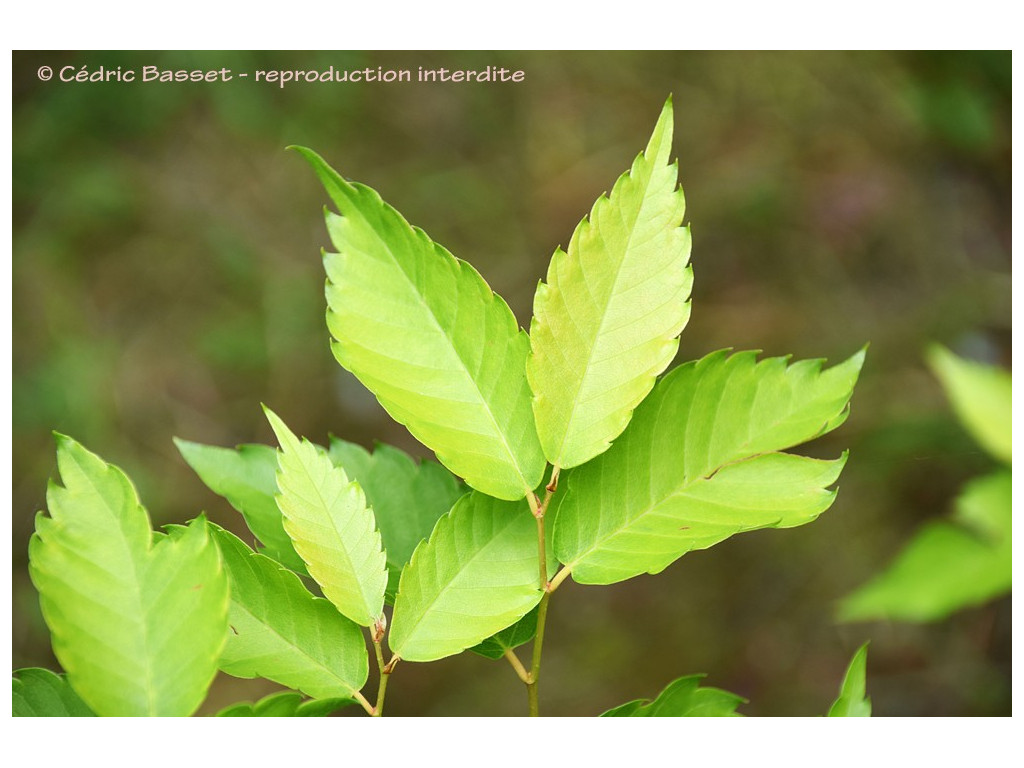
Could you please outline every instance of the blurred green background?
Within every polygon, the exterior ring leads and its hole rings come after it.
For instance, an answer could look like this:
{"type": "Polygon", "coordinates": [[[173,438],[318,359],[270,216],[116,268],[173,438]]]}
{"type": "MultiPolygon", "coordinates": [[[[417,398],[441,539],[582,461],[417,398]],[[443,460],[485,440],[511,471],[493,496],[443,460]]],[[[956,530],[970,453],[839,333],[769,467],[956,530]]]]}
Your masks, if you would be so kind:
{"type": "MultiPolygon", "coordinates": [[[[553,599],[545,648],[542,711],[585,716],[657,691],[679,675],[706,671],[708,684],[742,694],[750,715],[825,714],[853,649],[870,638],[868,686],[877,715],[1006,715],[1010,713],[1010,600],[964,611],[936,625],[833,623],[834,602],[887,563],[923,521],[946,513],[962,483],[992,465],[959,426],[921,354],[933,339],[972,359],[1009,365],[1011,330],[1011,53],[834,53],[16,52],[13,59],[13,668],[56,665],[27,570],[27,542],[56,468],[51,430],[68,433],[131,475],[156,525],[190,519],[201,510],[240,533],[240,516],[203,486],[176,453],[171,436],[220,445],[274,441],[259,404],[268,403],[296,430],[322,443],[330,432],[368,446],[376,439],[428,456],[331,357],[324,320],[322,189],[289,144],[312,146],[345,176],[365,182],[452,252],[474,264],[528,326],[534,289],[551,254],[644,146],[667,94],[676,106],[676,146],[693,234],[693,315],[680,343],[680,362],[726,346],[838,361],[871,342],[849,422],[808,450],[829,458],[851,448],[835,506],[811,526],[747,533],[679,561],[662,574],[608,587],[564,586],[553,599]],[[250,80],[198,84],[41,82],[36,73],[42,65],[188,69],[458,68],[508,67],[526,72],[523,83],[299,83],[280,88],[250,80]]],[[[436,663],[403,665],[389,687],[389,715],[522,714],[526,693],[507,665],[465,654],[436,663]]],[[[202,712],[277,689],[273,684],[219,677],[202,712]]]]}

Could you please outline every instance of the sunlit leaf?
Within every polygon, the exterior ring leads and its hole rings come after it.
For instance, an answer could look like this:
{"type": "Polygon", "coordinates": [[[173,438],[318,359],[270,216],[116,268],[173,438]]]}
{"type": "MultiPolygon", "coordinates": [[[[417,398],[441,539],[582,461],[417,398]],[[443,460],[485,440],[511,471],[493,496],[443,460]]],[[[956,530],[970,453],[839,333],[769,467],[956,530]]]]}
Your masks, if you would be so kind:
{"type": "Polygon", "coordinates": [[[459,498],[449,514],[439,520],[429,539],[418,546],[402,575],[388,644],[401,658],[411,661],[430,661],[459,653],[504,629],[520,619],[540,601],[536,523],[525,501],[506,502],[475,492],[459,498]]]}
{"type": "Polygon", "coordinates": [[[42,613],[52,633],[54,651],[74,689],[94,712],[106,716],[188,716],[201,704],[216,672],[218,657],[227,637],[228,581],[203,517],[167,536],[152,534],[149,518],[127,476],[70,438],[58,434],[58,465],[64,486],[51,483],[46,497],[50,516],[39,513],[29,547],[30,575],[40,594],[42,613]]]}
{"type": "Polygon", "coordinates": [[[603,713],[602,717],[735,717],[743,716],[736,712],[737,707],[747,702],[744,698],[720,689],[700,686],[700,681],[706,676],[701,673],[682,677],[669,684],[658,696],[655,700],[635,700],[603,713]]]}
{"type": "Polygon", "coordinates": [[[327,213],[328,232],[338,253],[324,255],[327,274],[328,326],[335,341],[332,348],[338,361],[374,393],[386,411],[436,454],[439,461],[480,491],[508,500],[519,499],[539,485],[545,464],[536,433],[525,370],[530,341],[503,300],[493,293],[476,270],[430,240],[423,231],[412,227],[371,188],[345,181],[311,150],[297,148],[313,166],[342,216],[327,213]]]}
{"type": "Polygon", "coordinates": [[[689,551],[708,547],[742,531],[768,527],[791,527],[810,522],[831,505],[836,492],[827,490],[837,479],[847,457],[828,462],[780,452],[832,430],[845,420],[852,390],[864,358],[863,350],[844,362],[822,372],[820,359],[787,365],[784,357],[756,361],[756,353],[720,351],[677,368],[664,377],[636,411],[629,427],[608,452],[567,474],[567,490],[555,504],[554,544],[556,557],[570,568],[575,582],[607,585],[645,572],[657,573],[689,551]]]}
{"type": "Polygon", "coordinates": [[[342,467],[348,476],[359,483],[375,516],[387,558],[388,578],[387,599],[393,603],[402,569],[409,560],[417,545],[429,536],[437,520],[451,509],[454,502],[467,491],[447,469],[432,461],[417,462],[401,450],[388,445],[378,444],[372,454],[360,446],[332,437],[330,444],[330,457],[335,464],[342,467]]]}
{"type": "Polygon", "coordinates": [[[277,502],[284,518],[284,527],[310,575],[320,586],[325,596],[341,613],[362,626],[372,626],[382,615],[387,578],[386,560],[373,512],[368,508],[363,490],[319,448],[308,441],[300,441],[276,414],[266,408],[266,414],[281,445],[277,481],[280,491],[277,502]]]}
{"type": "Polygon", "coordinates": [[[241,540],[227,531],[211,526],[231,583],[230,634],[220,661],[220,669],[231,675],[244,678],[263,677],[316,698],[329,699],[346,698],[362,688],[368,676],[368,656],[362,632],[356,624],[340,614],[328,600],[311,595],[297,575],[265,556],[253,553],[241,540]]]}
{"type": "Polygon", "coordinates": [[[828,713],[828,717],[871,717],[871,702],[866,693],[866,668],[868,643],[864,643],[855,653],[848,667],[837,699],[832,705],[828,713]]]}
{"type": "Polygon", "coordinates": [[[676,354],[679,334],[688,320],[692,272],[688,267],[691,234],[681,224],[685,208],[684,194],[677,186],[677,167],[669,162],[672,140],[672,101],[664,107],[646,150],[636,158],[630,171],[620,176],[609,196],[601,196],[573,234],[567,252],[557,249],[551,261],[545,282],[538,285],[530,331],[532,351],[527,367],[538,431],[548,462],[563,468],[577,466],[605,451],[627,425],[634,409],[645,397],[676,354]]]}
{"type": "Polygon", "coordinates": [[[91,717],[96,716],[69,685],[65,675],[58,675],[48,670],[39,668],[28,668],[13,671],[13,692],[12,717],[91,717]]]}

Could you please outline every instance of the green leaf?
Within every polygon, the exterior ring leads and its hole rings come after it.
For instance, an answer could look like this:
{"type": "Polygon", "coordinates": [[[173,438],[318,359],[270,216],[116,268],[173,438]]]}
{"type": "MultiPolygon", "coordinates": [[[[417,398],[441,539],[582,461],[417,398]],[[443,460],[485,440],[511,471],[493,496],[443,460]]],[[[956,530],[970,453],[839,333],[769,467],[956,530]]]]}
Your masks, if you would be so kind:
{"type": "Polygon", "coordinates": [[[699,683],[706,676],[700,673],[679,678],[668,685],[655,700],[635,700],[603,713],[601,717],[742,717],[735,709],[748,701],[744,698],[717,688],[700,687],[699,683]]]}
{"type": "Polygon", "coordinates": [[[686,201],[677,183],[677,166],[668,162],[671,149],[673,116],[671,99],[665,105],[646,150],[634,160],[631,170],[618,179],[609,197],[600,196],[587,219],[578,224],[566,252],[555,250],[545,282],[538,285],[530,331],[532,350],[527,367],[538,431],[547,461],[561,468],[575,467],[606,451],[627,425],[634,409],[650,392],[658,375],[670,364],[678,348],[678,336],[689,318],[692,270],[687,266],[691,245],[689,229],[681,226],[686,201]]]}
{"type": "Polygon", "coordinates": [[[418,463],[400,449],[378,443],[372,455],[360,446],[332,437],[330,445],[330,459],[361,486],[376,519],[387,558],[388,580],[386,598],[393,603],[402,569],[410,559],[417,545],[429,536],[437,520],[450,510],[454,502],[467,491],[451,473],[434,461],[418,463]]]}
{"type": "Polygon", "coordinates": [[[401,578],[389,640],[391,649],[402,658],[411,661],[431,661],[459,653],[509,626],[521,618],[540,601],[536,524],[525,502],[504,502],[474,491],[459,499],[448,515],[439,520],[429,539],[418,546],[401,578]]]}
{"type": "Polygon", "coordinates": [[[540,483],[545,464],[535,429],[525,368],[530,342],[504,301],[493,293],[476,270],[435,243],[421,230],[412,227],[371,188],[345,181],[311,150],[297,148],[312,165],[343,216],[327,213],[327,228],[338,253],[323,256],[327,273],[328,326],[335,341],[332,347],[337,360],[371,390],[388,413],[437,455],[439,461],[477,490],[508,500],[520,499],[540,483]]]}
{"type": "Polygon", "coordinates": [[[269,446],[246,444],[233,449],[205,445],[175,438],[175,443],[184,459],[210,489],[227,500],[231,506],[242,514],[250,530],[266,548],[260,551],[293,570],[305,574],[305,565],[295,551],[282,523],[282,517],[274,497],[277,492],[276,474],[278,466],[277,450],[269,446]]]}
{"type": "Polygon", "coordinates": [[[532,640],[536,635],[539,606],[533,609],[518,621],[505,629],[486,639],[468,650],[490,659],[495,660],[502,658],[508,650],[512,650],[532,640]]]}
{"type": "Polygon", "coordinates": [[[966,484],[955,501],[953,520],[997,548],[1001,548],[1010,543],[1012,528],[1012,473],[1008,470],[994,472],[972,480],[966,484]]]}
{"type": "Polygon", "coordinates": [[[557,559],[570,568],[575,582],[608,585],[646,572],[658,573],[688,551],[710,547],[736,533],[764,527],[790,527],[810,522],[831,505],[836,492],[826,490],[838,477],[846,458],[824,461],[778,452],[832,430],[846,419],[849,399],[864,357],[863,351],[831,369],[821,371],[821,360],[801,361],[787,367],[785,358],[770,358],[756,363],[756,352],[718,352],[678,367],[662,379],[637,410],[630,425],[609,451],[567,474],[567,492],[555,501],[554,546],[557,559]]]}
{"type": "Polygon", "coordinates": [[[255,703],[243,702],[232,705],[217,713],[217,717],[325,717],[340,709],[353,703],[352,699],[314,699],[304,700],[300,693],[286,691],[269,695],[255,703]]]}
{"type": "Polygon", "coordinates": [[[48,670],[39,668],[28,668],[13,671],[13,692],[12,717],[91,717],[96,716],[69,685],[65,675],[58,675],[48,670]]]}
{"type": "Polygon", "coordinates": [[[57,435],[57,460],[64,487],[51,483],[46,496],[50,518],[39,512],[29,550],[31,579],[40,593],[42,613],[52,633],[53,649],[74,689],[94,712],[102,716],[188,716],[200,705],[217,670],[217,660],[227,636],[228,584],[218,554],[202,516],[174,535],[154,537],[147,514],[127,476],[67,436],[57,435]]]}
{"type": "Polygon", "coordinates": [[[838,614],[840,621],[857,621],[879,619],[924,622],[940,620],[965,607],[979,605],[1009,592],[1012,581],[1012,541],[1011,537],[1012,479],[1009,471],[1000,471],[969,482],[956,501],[956,513],[952,520],[939,520],[926,523],[886,569],[848,596],[840,603],[838,614]]]}
{"type": "Polygon", "coordinates": [[[310,594],[298,576],[267,557],[254,553],[238,538],[225,530],[211,526],[231,583],[230,635],[220,661],[220,668],[228,674],[244,678],[263,677],[316,698],[327,699],[348,698],[363,687],[368,675],[368,654],[361,630],[355,623],[341,615],[329,601],[310,594]]]}
{"type": "Polygon", "coordinates": [[[277,502],[284,518],[284,527],[311,576],[341,613],[361,626],[372,626],[383,614],[384,594],[388,578],[385,555],[373,513],[367,506],[365,495],[357,482],[350,480],[342,468],[334,465],[328,455],[307,440],[300,442],[277,415],[265,408],[268,419],[281,445],[277,481],[280,492],[277,502]]]}
{"type": "Polygon", "coordinates": [[[928,361],[932,369],[941,381],[956,413],[961,422],[978,443],[996,459],[1009,464],[1012,458],[1011,375],[999,368],[964,360],[939,345],[933,345],[928,352],[928,361]]]}
{"type": "Polygon", "coordinates": [[[828,717],[871,717],[871,704],[870,699],[866,694],[866,669],[868,644],[866,641],[855,653],[848,667],[837,699],[832,705],[828,713],[828,717]]]}

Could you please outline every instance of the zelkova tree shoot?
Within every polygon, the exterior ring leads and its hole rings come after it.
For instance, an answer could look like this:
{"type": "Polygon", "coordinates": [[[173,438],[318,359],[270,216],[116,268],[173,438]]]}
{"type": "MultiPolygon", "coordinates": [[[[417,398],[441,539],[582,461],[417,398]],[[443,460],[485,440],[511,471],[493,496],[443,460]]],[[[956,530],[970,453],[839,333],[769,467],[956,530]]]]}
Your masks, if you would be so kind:
{"type": "MultiPolygon", "coordinates": [[[[284,403],[264,410],[279,445],[229,449],[178,441],[179,450],[205,483],[240,511],[258,544],[254,547],[202,517],[156,534],[129,478],[69,437],[57,438],[61,485],[52,484],[30,545],[30,569],[65,677],[30,669],[15,675],[15,702],[109,715],[190,715],[199,707],[216,672],[269,679],[295,692],[229,708],[221,714],[325,714],[354,701],[373,717],[383,714],[389,679],[409,664],[430,662],[468,651],[507,662],[526,690],[526,711],[538,716],[543,642],[551,597],[566,580],[604,586],[665,569],[684,555],[753,529],[803,526],[831,507],[847,454],[817,460],[789,450],[839,427],[846,420],[865,350],[836,365],[722,350],[668,370],[690,315],[690,235],[672,151],[673,111],[668,101],[646,147],[577,227],[565,250],[557,248],[537,292],[528,333],[476,269],[412,226],[370,187],[346,180],[310,149],[297,148],[319,177],[337,212],[325,212],[333,252],[323,254],[331,351],[438,460],[417,463],[397,449],[379,445],[372,453],[336,437],[323,447],[291,432],[284,403]],[[365,692],[370,664],[369,639],[378,672],[376,694],[365,692]],[[82,608],[81,584],[90,584],[89,610],[82,608]],[[314,596],[302,579],[314,580],[325,597],[314,596]],[[526,662],[515,650],[533,641],[526,662]],[[112,680],[107,669],[128,671],[112,680]]],[[[637,700],[605,713],[616,716],[735,715],[743,697],[700,685],[700,675],[683,674],[652,701],[637,700]]],[[[832,713],[867,715],[863,648],[855,657],[832,713]]],[[[456,82],[460,70],[420,70],[456,82]]],[[[488,68],[486,77],[513,80],[516,73],[488,68]]]]}

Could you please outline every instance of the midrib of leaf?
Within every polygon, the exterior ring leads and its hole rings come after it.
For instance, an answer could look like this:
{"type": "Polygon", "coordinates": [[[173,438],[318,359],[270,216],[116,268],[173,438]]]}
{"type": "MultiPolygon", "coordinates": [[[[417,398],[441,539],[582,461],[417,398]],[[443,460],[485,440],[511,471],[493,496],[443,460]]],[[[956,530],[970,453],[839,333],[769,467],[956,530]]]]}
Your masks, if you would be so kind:
{"type": "MultiPolygon", "coordinates": [[[[419,629],[423,619],[431,610],[434,606],[449,589],[459,589],[453,586],[466,569],[490,547],[494,540],[510,526],[515,524],[515,520],[511,518],[492,536],[490,542],[466,560],[455,577],[443,584],[443,588],[439,588],[433,598],[418,614],[413,625],[416,629],[406,636],[406,643],[410,643],[419,629]]],[[[439,611],[443,613],[452,613],[444,611],[439,611]]]]}
{"type": "MultiPolygon", "coordinates": [[[[138,622],[142,639],[141,645],[144,653],[145,694],[149,713],[153,716],[157,711],[151,654],[144,652],[150,649],[150,641],[146,619],[149,615],[144,606],[141,588],[141,580],[138,567],[115,510],[110,505],[105,495],[96,484],[91,474],[82,471],[81,475],[87,480],[96,498],[101,500],[103,509],[114,522],[116,528],[123,534],[119,537],[118,544],[126,554],[132,577],[128,588],[138,609],[137,614],[140,618],[138,622]]],[[[151,555],[155,546],[150,532],[147,548],[143,556],[151,555]]],[[[129,500],[129,503],[141,506],[136,500],[129,500]]],[[[109,467],[106,472],[114,472],[109,467]]]]}
{"type": "MultiPolygon", "coordinates": [[[[317,497],[327,513],[327,518],[329,519],[337,540],[343,546],[339,547],[344,558],[344,562],[348,567],[348,572],[354,576],[357,572],[348,550],[344,545],[344,539],[330,511],[333,505],[328,505],[322,493],[320,487],[313,478],[305,463],[300,457],[296,457],[306,477],[312,486],[317,497]]],[[[355,580],[361,596],[368,609],[367,613],[372,613],[368,608],[371,604],[364,589],[363,579],[356,578],[355,580]]],[[[354,481],[350,480],[348,485],[341,488],[336,496],[335,501],[349,488],[354,481]]]]}
{"type": "Polygon", "coordinates": [[[236,606],[259,624],[267,629],[274,635],[284,642],[286,646],[292,649],[311,662],[314,667],[323,671],[332,678],[340,683],[348,690],[353,693],[358,690],[353,688],[348,682],[340,678],[336,672],[311,655],[304,649],[296,645],[293,640],[286,637],[265,619],[258,616],[241,603],[232,601],[236,606]]]}
{"type": "MultiPolygon", "coordinates": [[[[533,492],[521,470],[518,461],[507,440],[504,430],[500,428],[493,414],[491,404],[469,371],[469,367],[458,348],[441,325],[435,313],[419,288],[407,272],[389,244],[382,238],[377,235],[377,240],[381,243],[405,280],[419,304],[426,310],[434,327],[446,341],[460,364],[460,371],[476,392],[495,431],[527,493],[533,492]]],[[[414,235],[419,239],[424,239],[429,242],[436,255],[438,247],[426,233],[413,227],[395,209],[394,214],[408,227],[414,230],[414,235]]],[[[438,254],[443,259],[451,258],[457,271],[457,279],[461,278],[464,265],[453,255],[442,252],[438,254]]],[[[376,233],[375,228],[356,207],[362,221],[376,233]]],[[[490,293],[489,304],[497,300],[492,290],[487,286],[490,293]]],[[[515,337],[519,335],[519,327],[517,322],[515,337]]],[[[456,319],[460,308],[456,302],[456,319]]],[[[388,205],[385,201],[381,200],[383,207],[388,205]]]]}
{"type": "MultiPolygon", "coordinates": [[[[651,167],[643,186],[643,197],[633,216],[623,253],[615,269],[615,276],[610,290],[604,298],[603,304],[605,309],[600,322],[589,340],[587,359],[583,372],[575,386],[570,413],[565,422],[566,426],[559,444],[558,455],[560,460],[569,436],[572,419],[581,403],[579,399],[585,381],[593,364],[596,347],[596,341],[603,333],[609,314],[607,310],[612,297],[616,295],[626,257],[636,232],[636,223],[651,194],[651,181],[656,169],[651,167]]],[[[580,257],[580,268],[588,294],[593,298],[590,282],[585,272],[585,261],[580,257]]],[[[592,221],[596,217],[592,214],[589,224],[604,244],[605,240],[603,233],[599,231],[592,221]]],[[[611,204],[610,195],[602,201],[607,205],[611,204]]],[[[574,317],[567,312],[572,317],[574,326],[579,329],[574,317]]],[[[626,222],[620,215],[620,221],[626,222]]]]}

